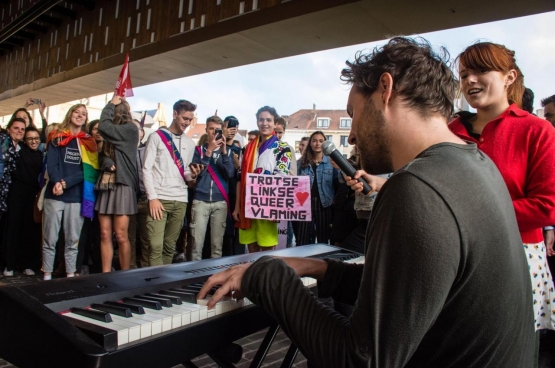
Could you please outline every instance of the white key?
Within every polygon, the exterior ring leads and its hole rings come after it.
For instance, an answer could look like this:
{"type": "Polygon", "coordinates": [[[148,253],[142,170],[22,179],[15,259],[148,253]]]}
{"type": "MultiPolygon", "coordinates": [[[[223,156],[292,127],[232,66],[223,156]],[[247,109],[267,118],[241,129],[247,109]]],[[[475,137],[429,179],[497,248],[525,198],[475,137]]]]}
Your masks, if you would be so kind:
{"type": "Polygon", "coordinates": [[[172,321],[173,315],[169,315],[160,311],[156,310],[150,309],[145,308],[144,311],[145,311],[145,315],[151,317],[156,318],[156,319],[161,321],[161,331],[163,332],[170,331],[172,328],[172,321]]]}
{"type": "Polygon", "coordinates": [[[78,320],[79,320],[95,325],[109,329],[117,332],[117,342],[118,346],[125,344],[129,342],[129,328],[119,325],[113,322],[104,322],[85,317],[74,313],[69,312],[62,315],[78,320]]]}
{"type": "Polygon", "coordinates": [[[359,256],[359,257],[351,259],[345,261],[345,263],[356,264],[364,264],[365,262],[365,257],[363,256],[359,256]]]}
{"type": "Polygon", "coordinates": [[[190,310],[186,308],[182,308],[182,306],[181,305],[173,304],[172,307],[163,307],[163,310],[172,310],[172,311],[181,313],[181,324],[182,326],[187,325],[191,323],[191,312],[190,310]]]}
{"type": "Polygon", "coordinates": [[[134,324],[140,328],[140,338],[144,338],[148,337],[152,335],[152,323],[153,322],[142,319],[137,319],[133,317],[128,318],[112,314],[111,314],[113,321],[117,323],[120,321],[126,322],[134,324]]]}
{"type": "MultiPolygon", "coordinates": [[[[226,301],[228,300],[222,300],[218,302],[217,302],[213,309],[216,311],[216,315],[219,315],[223,313],[224,309],[224,303],[228,302],[226,301]]],[[[207,306],[208,302],[210,298],[206,298],[204,299],[198,299],[197,302],[198,305],[207,306]]]]}
{"type": "MultiPolygon", "coordinates": [[[[132,313],[134,319],[147,321],[151,323],[151,334],[154,335],[158,334],[162,332],[162,319],[159,317],[154,316],[145,314],[132,313]]],[[[171,325],[171,318],[168,317],[168,323],[170,327],[171,325]]]]}
{"type": "Polygon", "coordinates": [[[206,319],[207,317],[207,310],[206,306],[202,306],[195,304],[183,302],[183,304],[179,306],[181,307],[190,310],[191,314],[191,323],[206,319]]]}

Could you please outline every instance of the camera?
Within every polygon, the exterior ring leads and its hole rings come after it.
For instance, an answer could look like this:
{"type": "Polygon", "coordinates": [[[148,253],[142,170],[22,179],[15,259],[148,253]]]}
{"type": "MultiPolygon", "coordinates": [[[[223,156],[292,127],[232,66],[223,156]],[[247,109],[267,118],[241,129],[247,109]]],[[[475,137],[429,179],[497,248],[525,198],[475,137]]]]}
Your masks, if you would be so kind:
{"type": "Polygon", "coordinates": [[[32,99],[31,102],[36,105],[40,105],[41,103],[41,99],[32,99]]]}
{"type": "Polygon", "coordinates": [[[216,133],[215,140],[218,140],[222,138],[223,137],[223,133],[222,129],[216,129],[215,132],[216,133]]]}

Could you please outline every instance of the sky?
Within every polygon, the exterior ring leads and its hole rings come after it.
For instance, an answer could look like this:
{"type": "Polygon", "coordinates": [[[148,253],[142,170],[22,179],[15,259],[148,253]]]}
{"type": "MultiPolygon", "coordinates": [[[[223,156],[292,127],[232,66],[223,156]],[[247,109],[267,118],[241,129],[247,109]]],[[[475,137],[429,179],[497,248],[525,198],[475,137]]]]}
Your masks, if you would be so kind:
{"type": "MultiPolygon", "coordinates": [[[[347,59],[351,61],[358,50],[367,50],[385,44],[386,40],[307,54],[233,68],[155,84],[134,89],[134,97],[127,98],[134,111],[156,109],[158,101],[165,105],[168,123],[171,121],[172,106],[175,101],[182,98],[197,104],[197,115],[201,124],[217,110],[220,117],[234,115],[240,120],[240,129],[256,129],[255,113],[262,105],[274,106],[280,115],[289,115],[301,109],[311,109],[314,103],[317,109],[344,109],[350,88],[338,79],[347,59]],[[176,91],[183,91],[183,95],[176,95],[176,91]]],[[[516,52],[517,63],[525,76],[525,85],[535,92],[534,107],[539,110],[541,99],[555,94],[555,38],[552,33],[555,22],[555,11],[537,15],[429,33],[419,34],[436,47],[445,46],[453,59],[468,46],[478,41],[489,41],[502,44],[516,52]]]]}

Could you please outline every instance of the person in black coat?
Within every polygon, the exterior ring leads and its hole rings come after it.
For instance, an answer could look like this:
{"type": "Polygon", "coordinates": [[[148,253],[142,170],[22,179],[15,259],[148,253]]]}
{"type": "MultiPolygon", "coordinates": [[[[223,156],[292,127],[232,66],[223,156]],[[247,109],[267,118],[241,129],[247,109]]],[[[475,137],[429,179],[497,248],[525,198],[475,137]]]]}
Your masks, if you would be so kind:
{"type": "Polygon", "coordinates": [[[38,149],[41,142],[40,133],[35,127],[30,126],[25,129],[24,144],[20,145],[19,156],[16,160],[16,169],[13,174],[7,201],[8,205],[3,232],[3,260],[8,271],[22,269],[25,275],[34,275],[33,269],[39,269],[41,258],[41,224],[35,223],[33,215],[36,195],[40,192],[39,179],[43,161],[43,153],[38,149]]]}

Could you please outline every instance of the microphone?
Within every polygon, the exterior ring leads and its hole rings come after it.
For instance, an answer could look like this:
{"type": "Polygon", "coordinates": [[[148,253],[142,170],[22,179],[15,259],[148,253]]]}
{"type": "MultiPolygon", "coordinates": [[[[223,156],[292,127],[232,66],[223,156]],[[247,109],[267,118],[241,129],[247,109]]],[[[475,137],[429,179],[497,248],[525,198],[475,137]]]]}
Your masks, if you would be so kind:
{"type": "MultiPolygon", "coordinates": [[[[325,141],[322,145],[323,153],[331,158],[340,168],[347,176],[354,177],[356,170],[344,157],[336,148],[333,142],[329,141],[325,141]]],[[[357,181],[363,184],[362,194],[369,194],[372,190],[368,183],[361,178],[358,178],[357,181]]]]}

